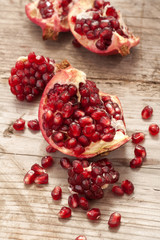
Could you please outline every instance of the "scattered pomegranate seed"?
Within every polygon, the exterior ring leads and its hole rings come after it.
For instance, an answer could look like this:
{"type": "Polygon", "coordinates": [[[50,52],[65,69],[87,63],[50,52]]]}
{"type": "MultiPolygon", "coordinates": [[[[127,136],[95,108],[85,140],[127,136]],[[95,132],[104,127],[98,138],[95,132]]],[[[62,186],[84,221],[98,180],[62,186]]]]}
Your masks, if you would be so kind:
{"type": "Polygon", "coordinates": [[[53,158],[50,156],[46,156],[41,159],[41,164],[43,168],[47,168],[52,166],[54,162],[53,158]]]}
{"type": "Polygon", "coordinates": [[[25,120],[21,118],[17,119],[13,124],[13,128],[17,131],[21,131],[24,130],[25,126],[25,120]]]}
{"type": "Polygon", "coordinates": [[[72,42],[73,46],[77,48],[80,48],[81,46],[81,44],[76,40],[78,39],[73,39],[72,42]]]}
{"type": "Polygon", "coordinates": [[[60,159],[60,163],[62,167],[62,168],[66,169],[70,169],[68,168],[72,167],[71,161],[67,158],[63,157],[64,158],[60,159]]]}
{"type": "Polygon", "coordinates": [[[119,196],[123,196],[124,194],[124,193],[123,189],[119,186],[113,186],[112,188],[112,192],[117,195],[119,196]]]}
{"type": "Polygon", "coordinates": [[[81,235],[79,236],[74,240],[86,240],[88,239],[84,236],[81,235]]]}
{"type": "Polygon", "coordinates": [[[142,110],[141,114],[143,119],[147,119],[151,117],[153,113],[153,108],[149,106],[147,106],[142,110]]]}
{"type": "Polygon", "coordinates": [[[121,186],[124,192],[129,195],[133,193],[134,189],[134,185],[132,184],[133,183],[128,180],[126,180],[122,182],[121,186]]]}
{"type": "Polygon", "coordinates": [[[77,160],[74,160],[73,163],[72,162],[74,172],[79,174],[79,173],[83,172],[83,167],[81,162],[77,160]]]}
{"type": "Polygon", "coordinates": [[[99,209],[97,208],[93,208],[87,212],[87,215],[88,219],[93,220],[98,220],[99,219],[101,214],[99,209]]]}
{"type": "Polygon", "coordinates": [[[79,205],[79,198],[78,194],[74,194],[70,195],[68,199],[68,203],[69,207],[73,208],[77,208],[79,205]]]}
{"type": "Polygon", "coordinates": [[[132,142],[136,144],[138,144],[144,140],[145,138],[145,137],[144,133],[140,132],[139,132],[132,134],[132,142]]]}
{"type": "Polygon", "coordinates": [[[143,161],[142,157],[136,157],[130,161],[130,167],[133,168],[137,168],[141,166],[142,165],[142,161],[143,161]]]}
{"type": "Polygon", "coordinates": [[[51,153],[58,151],[50,145],[49,144],[46,148],[46,152],[51,153]]]}
{"type": "Polygon", "coordinates": [[[89,209],[89,205],[88,200],[84,197],[80,197],[79,201],[79,205],[82,209],[87,210],[89,209]]]}
{"type": "Polygon", "coordinates": [[[28,128],[29,128],[34,131],[39,131],[40,129],[39,125],[39,121],[36,119],[34,120],[32,120],[28,121],[28,128]]]}
{"type": "Polygon", "coordinates": [[[139,145],[138,144],[135,148],[134,152],[136,157],[140,157],[145,158],[146,156],[146,150],[143,146],[139,145]]]}
{"type": "Polygon", "coordinates": [[[159,132],[159,126],[156,124],[151,124],[149,127],[149,133],[154,136],[158,134],[159,132]]]}
{"type": "Polygon", "coordinates": [[[35,179],[35,183],[38,184],[48,184],[48,175],[49,174],[45,173],[43,174],[42,174],[36,177],[35,179]]]}
{"type": "Polygon", "coordinates": [[[60,200],[62,196],[62,191],[61,187],[57,186],[52,190],[51,195],[54,200],[60,200]]]}
{"type": "Polygon", "coordinates": [[[31,170],[32,170],[37,174],[35,175],[40,175],[44,173],[46,173],[45,169],[38,164],[37,163],[33,165],[32,164],[31,170]]]}
{"type": "Polygon", "coordinates": [[[109,227],[113,228],[114,227],[118,227],[120,225],[121,219],[121,215],[117,212],[115,212],[111,214],[108,222],[109,227]]]}
{"type": "Polygon", "coordinates": [[[58,214],[59,218],[62,218],[63,219],[71,217],[71,209],[67,207],[62,207],[58,214]]]}
{"type": "Polygon", "coordinates": [[[34,171],[33,170],[29,170],[24,177],[24,183],[28,185],[33,183],[36,177],[36,175],[34,171]]]}

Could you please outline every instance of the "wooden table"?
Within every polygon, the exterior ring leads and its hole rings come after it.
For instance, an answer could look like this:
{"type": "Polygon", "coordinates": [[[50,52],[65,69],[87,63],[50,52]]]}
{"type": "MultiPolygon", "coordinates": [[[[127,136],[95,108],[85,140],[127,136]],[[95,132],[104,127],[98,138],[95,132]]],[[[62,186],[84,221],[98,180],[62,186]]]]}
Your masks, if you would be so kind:
{"type": "Polygon", "coordinates": [[[80,234],[86,235],[88,240],[135,240],[145,240],[160,239],[160,137],[151,137],[148,132],[148,125],[153,122],[160,124],[160,33],[159,0],[145,0],[141,1],[131,0],[113,0],[114,4],[123,11],[124,17],[129,26],[141,39],[139,46],[132,50],[130,55],[123,58],[119,56],[102,57],[90,52],[83,48],[75,49],[71,43],[72,37],[70,33],[60,35],[59,41],[42,41],[40,28],[30,22],[25,15],[24,7],[28,0],[0,0],[0,32],[1,36],[0,53],[0,176],[0,239],[39,240],[53,239],[60,240],[73,240],[80,234]],[[52,154],[55,160],[54,167],[48,171],[49,175],[49,185],[42,187],[33,186],[29,187],[24,186],[23,181],[24,175],[35,162],[40,163],[41,157],[46,155],[45,149],[47,145],[40,133],[34,134],[27,129],[22,133],[9,131],[13,121],[21,116],[28,120],[37,118],[38,100],[32,104],[18,102],[10,92],[8,85],[10,70],[19,56],[26,55],[31,51],[54,58],[58,62],[65,58],[76,67],[86,72],[88,79],[95,81],[100,89],[112,94],[118,95],[122,103],[129,135],[136,131],[142,131],[147,135],[144,144],[147,150],[147,158],[141,168],[137,170],[130,169],[129,162],[133,157],[134,146],[131,142],[111,153],[108,157],[121,174],[120,181],[126,179],[133,181],[135,188],[135,193],[130,196],[125,195],[121,198],[113,196],[109,188],[105,193],[105,197],[101,200],[91,203],[91,207],[99,207],[102,213],[101,220],[92,223],[87,220],[85,213],[81,209],[74,210],[71,220],[59,220],[57,214],[61,207],[67,204],[67,199],[69,195],[66,172],[60,167],[59,160],[63,155],[59,152],[52,154]],[[121,212],[122,222],[120,228],[115,230],[109,230],[107,222],[110,214],[115,211],[121,212]],[[51,191],[55,185],[61,185],[63,190],[63,198],[61,202],[52,202],[51,191]],[[143,121],[140,114],[143,107],[148,104],[154,108],[154,114],[151,120],[143,121]]]}

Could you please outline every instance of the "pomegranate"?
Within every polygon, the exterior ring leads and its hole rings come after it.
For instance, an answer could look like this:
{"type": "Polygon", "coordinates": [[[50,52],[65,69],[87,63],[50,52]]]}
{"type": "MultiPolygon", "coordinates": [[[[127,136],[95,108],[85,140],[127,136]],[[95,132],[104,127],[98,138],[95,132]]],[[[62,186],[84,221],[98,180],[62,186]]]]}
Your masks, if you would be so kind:
{"type": "Polygon", "coordinates": [[[35,172],[33,170],[29,170],[24,177],[24,184],[28,184],[27,185],[34,183],[36,176],[35,172]]]}
{"type": "Polygon", "coordinates": [[[136,157],[130,161],[130,167],[133,168],[137,168],[141,166],[143,161],[142,157],[136,157]]]}
{"type": "Polygon", "coordinates": [[[84,197],[80,197],[79,200],[79,206],[84,210],[88,210],[89,208],[89,204],[88,200],[84,197]]]}
{"type": "Polygon", "coordinates": [[[112,191],[115,195],[122,196],[124,195],[124,193],[123,189],[119,186],[116,186],[116,185],[112,187],[112,191]]]}
{"type": "Polygon", "coordinates": [[[149,133],[153,136],[157,135],[159,132],[159,126],[156,124],[151,124],[149,127],[149,133]]]}
{"type": "Polygon", "coordinates": [[[60,159],[60,163],[62,168],[67,169],[68,169],[72,166],[71,162],[68,158],[62,157],[64,158],[60,159]]]}
{"type": "Polygon", "coordinates": [[[115,212],[111,214],[108,222],[109,227],[113,228],[114,227],[118,227],[120,224],[121,219],[121,215],[117,212],[115,212]]]}
{"type": "Polygon", "coordinates": [[[109,1],[103,0],[82,0],[76,2],[69,13],[68,17],[69,21],[70,29],[74,36],[78,41],[82,45],[91,51],[103,55],[110,55],[119,53],[124,56],[130,53],[130,48],[136,46],[139,42],[139,38],[134,36],[128,29],[125,24],[119,11],[118,11],[111,5],[109,1]]]}
{"type": "Polygon", "coordinates": [[[143,119],[147,119],[151,117],[153,113],[153,108],[148,105],[149,106],[144,107],[144,108],[141,113],[141,115],[143,119]]]}
{"type": "Polygon", "coordinates": [[[51,153],[58,151],[50,145],[49,144],[46,148],[46,152],[51,153]]]}
{"type": "Polygon", "coordinates": [[[122,188],[125,193],[129,195],[133,193],[134,189],[134,186],[132,182],[128,180],[126,180],[122,182],[121,185],[122,188]]]}
{"type": "Polygon", "coordinates": [[[36,177],[34,182],[37,184],[48,184],[48,174],[46,173],[39,175],[36,177]]]}
{"type": "MultiPolygon", "coordinates": [[[[119,173],[115,170],[114,169],[112,165],[108,160],[107,158],[99,160],[96,162],[92,162],[87,168],[83,168],[82,162],[77,160],[74,160],[72,164],[72,168],[68,168],[68,177],[69,175],[68,181],[70,185],[70,190],[79,194],[83,194],[88,199],[98,199],[103,198],[104,194],[104,193],[103,189],[107,188],[108,184],[112,184],[118,181],[119,177],[119,173]],[[74,167],[78,165],[77,169],[74,167]]],[[[83,209],[87,209],[88,208],[88,204],[86,203],[85,198],[81,199],[81,204],[80,204],[83,209]]]]}
{"type": "Polygon", "coordinates": [[[132,142],[135,144],[137,144],[143,141],[144,141],[145,137],[144,133],[140,132],[135,132],[137,133],[132,134],[132,142]]]}
{"type": "Polygon", "coordinates": [[[54,200],[60,200],[62,196],[62,191],[61,187],[57,186],[52,190],[51,195],[54,200]]]}
{"type": "Polygon", "coordinates": [[[97,208],[93,208],[87,212],[87,216],[89,220],[98,220],[100,218],[101,214],[100,210],[97,208]]]}
{"type": "Polygon", "coordinates": [[[53,147],[66,154],[82,158],[87,158],[95,156],[101,153],[111,151],[119,147],[131,139],[126,134],[126,129],[123,115],[123,111],[119,99],[115,96],[100,92],[95,83],[86,79],[86,75],[82,72],[70,66],[65,69],[59,71],[47,85],[40,102],[39,111],[39,122],[42,133],[47,142],[53,147]],[[124,131],[119,131],[120,128],[124,131]]]}
{"type": "Polygon", "coordinates": [[[32,120],[28,121],[28,125],[27,123],[29,129],[33,130],[34,131],[39,131],[40,130],[39,123],[37,119],[32,120]]]}
{"type": "Polygon", "coordinates": [[[46,156],[41,159],[41,164],[43,168],[47,168],[52,166],[54,162],[53,158],[50,156],[46,156]]]}
{"type": "Polygon", "coordinates": [[[9,83],[11,92],[15,95],[18,100],[22,101],[26,100],[30,102],[34,100],[36,96],[40,95],[44,89],[46,85],[53,76],[55,72],[55,63],[52,59],[46,58],[42,56],[36,56],[34,52],[32,52],[26,57],[20,57],[17,61],[15,65],[16,66],[11,69],[11,75],[9,78],[9,83]]]}
{"type": "Polygon", "coordinates": [[[13,128],[17,131],[23,131],[25,127],[25,120],[21,118],[17,119],[13,124],[13,128]]]}
{"type": "Polygon", "coordinates": [[[58,36],[59,32],[65,32],[69,31],[69,27],[67,18],[69,10],[73,5],[75,1],[76,0],[35,0],[34,2],[27,4],[25,8],[27,17],[34,23],[40,26],[42,30],[43,34],[43,39],[45,40],[51,38],[54,40],[56,40],[58,36]]]}
{"type": "Polygon", "coordinates": [[[58,214],[59,218],[62,218],[63,219],[71,217],[71,209],[67,207],[62,207],[58,214]]]}
{"type": "Polygon", "coordinates": [[[70,208],[77,208],[79,205],[79,198],[78,194],[73,194],[69,196],[68,200],[68,204],[70,208]]]}
{"type": "Polygon", "coordinates": [[[134,152],[136,157],[140,157],[145,158],[146,156],[146,150],[143,146],[139,145],[138,144],[135,148],[134,152]]]}

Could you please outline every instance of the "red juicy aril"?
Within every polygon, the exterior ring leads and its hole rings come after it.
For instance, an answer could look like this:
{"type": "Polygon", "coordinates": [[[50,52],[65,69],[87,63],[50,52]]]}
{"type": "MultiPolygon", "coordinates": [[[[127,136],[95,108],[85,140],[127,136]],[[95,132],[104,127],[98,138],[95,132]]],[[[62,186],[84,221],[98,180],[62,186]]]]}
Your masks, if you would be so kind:
{"type": "Polygon", "coordinates": [[[43,34],[43,39],[45,40],[49,38],[52,38],[53,40],[57,39],[59,32],[64,32],[69,31],[69,27],[67,18],[69,10],[73,6],[74,0],[37,0],[33,2],[28,4],[27,4],[25,8],[27,17],[34,23],[40,26],[42,30],[43,34]]]}
{"type": "Polygon", "coordinates": [[[108,55],[120,53],[123,56],[129,54],[130,48],[137,45],[139,42],[139,38],[134,36],[128,29],[125,24],[119,11],[116,10],[108,1],[102,0],[81,0],[76,3],[72,8],[69,14],[69,21],[70,29],[75,37],[78,41],[78,42],[89,50],[96,53],[104,55],[108,55]]]}
{"type": "Polygon", "coordinates": [[[15,95],[18,100],[22,101],[26,100],[30,102],[34,100],[36,96],[40,95],[43,91],[46,85],[50,80],[53,76],[55,71],[55,63],[52,59],[46,58],[42,56],[36,56],[34,52],[32,52],[26,57],[20,57],[17,61],[15,65],[11,70],[11,75],[9,78],[9,83],[11,92],[15,95]]]}
{"type": "Polygon", "coordinates": [[[113,150],[119,147],[125,143],[130,139],[126,134],[126,130],[124,121],[122,108],[119,99],[115,96],[114,96],[100,92],[95,83],[86,79],[85,73],[70,66],[65,69],[59,71],[51,80],[46,87],[40,102],[39,111],[39,122],[42,133],[47,142],[53,147],[66,154],[82,158],[87,158],[92,157],[101,153],[113,150]]]}
{"type": "MultiPolygon", "coordinates": [[[[104,193],[103,189],[107,188],[108,184],[112,184],[118,181],[119,177],[119,173],[115,170],[114,169],[112,165],[108,160],[107,158],[94,162],[93,162],[87,167],[83,167],[83,163],[82,162],[78,160],[74,160],[72,164],[72,168],[68,168],[68,177],[69,175],[68,181],[70,185],[70,190],[79,194],[83,194],[88,199],[98,199],[103,198],[104,193]]],[[[85,199],[81,199],[80,204],[84,209],[88,207],[89,206],[84,206],[84,203],[85,199]]]]}

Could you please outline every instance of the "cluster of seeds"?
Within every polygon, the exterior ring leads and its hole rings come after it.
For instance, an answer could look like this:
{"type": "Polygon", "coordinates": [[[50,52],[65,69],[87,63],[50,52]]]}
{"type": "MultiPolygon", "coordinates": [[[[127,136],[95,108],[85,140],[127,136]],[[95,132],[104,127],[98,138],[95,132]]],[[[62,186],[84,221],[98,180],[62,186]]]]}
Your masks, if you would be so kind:
{"type": "Polygon", "coordinates": [[[88,12],[88,18],[80,18],[79,15],[76,19],[76,17],[72,17],[72,21],[76,22],[75,23],[75,27],[74,28],[75,32],[76,32],[82,36],[86,36],[88,40],[96,40],[95,44],[98,49],[101,50],[105,50],[110,46],[113,33],[113,32],[117,32],[120,36],[127,37],[120,25],[118,19],[118,15],[114,7],[110,5],[110,2],[106,1],[99,0],[95,0],[93,8],[86,11],[87,14],[88,12]]]}
{"type": "MultiPolygon", "coordinates": [[[[110,96],[107,95],[102,97],[99,95],[99,91],[94,82],[87,80],[86,83],[80,83],[78,90],[75,85],[71,84],[61,84],[56,83],[53,88],[48,92],[46,102],[44,106],[43,121],[43,128],[46,133],[47,137],[51,137],[54,143],[61,147],[64,147],[69,149],[73,149],[73,151],[77,156],[83,153],[88,146],[93,142],[97,142],[101,140],[108,142],[112,141],[116,133],[116,129],[112,125],[112,119],[119,120],[123,120],[123,116],[120,108],[117,103],[112,101],[110,96]],[[78,91],[80,94],[80,99],[78,99],[78,91]]],[[[125,132],[121,129],[117,129],[117,131],[121,130],[125,135],[125,132]]]]}
{"type": "Polygon", "coordinates": [[[52,17],[53,13],[54,13],[53,4],[51,0],[40,0],[37,7],[39,10],[43,19],[46,19],[52,17]]]}

